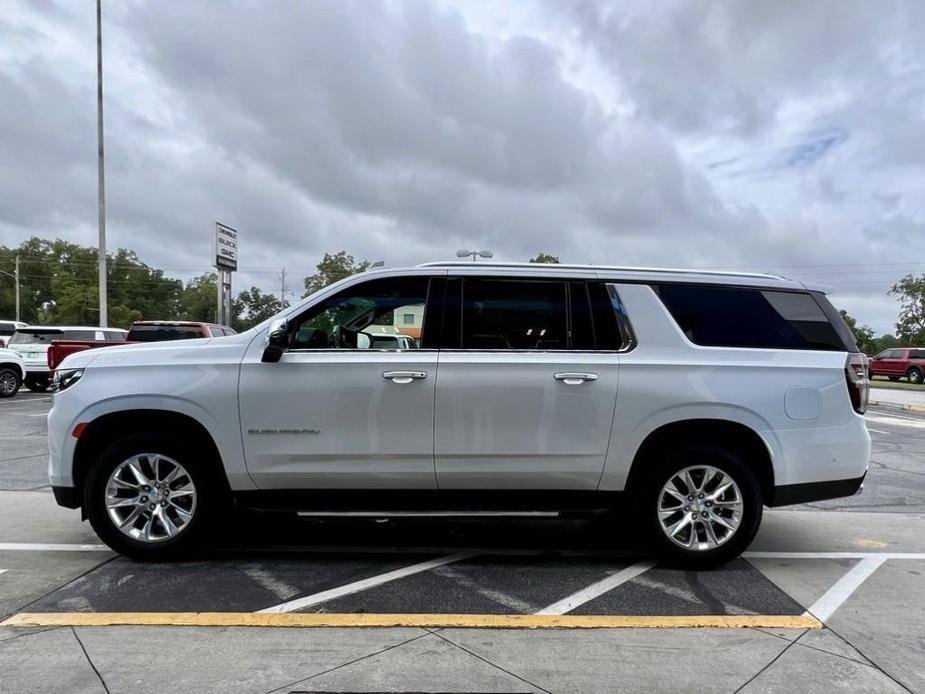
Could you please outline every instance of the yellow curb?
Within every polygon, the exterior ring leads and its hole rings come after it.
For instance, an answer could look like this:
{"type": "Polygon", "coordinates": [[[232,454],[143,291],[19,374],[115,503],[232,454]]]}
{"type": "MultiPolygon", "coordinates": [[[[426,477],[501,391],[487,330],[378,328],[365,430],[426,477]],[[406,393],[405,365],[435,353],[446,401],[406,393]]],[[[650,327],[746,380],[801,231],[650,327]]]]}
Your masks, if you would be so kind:
{"type": "Polygon", "coordinates": [[[69,613],[19,613],[3,621],[0,626],[107,626],[130,625],[165,626],[281,627],[390,627],[469,628],[591,629],[596,628],[777,628],[820,629],[823,623],[810,615],[713,615],[693,616],[671,615],[664,616],[596,615],[504,615],[482,614],[346,614],[300,613],[194,612],[73,612],[69,613]]]}

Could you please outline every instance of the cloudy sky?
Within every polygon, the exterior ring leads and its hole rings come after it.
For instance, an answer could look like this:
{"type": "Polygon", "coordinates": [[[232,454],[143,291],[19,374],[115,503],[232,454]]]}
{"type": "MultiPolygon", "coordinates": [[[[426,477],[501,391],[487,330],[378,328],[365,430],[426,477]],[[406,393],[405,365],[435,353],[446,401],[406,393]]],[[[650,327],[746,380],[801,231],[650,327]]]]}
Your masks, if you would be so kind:
{"type": "MultiPolygon", "coordinates": [[[[183,278],[209,270],[212,223],[218,219],[240,230],[241,267],[234,284],[279,291],[278,272],[286,266],[295,292],[324,252],[345,249],[358,257],[399,265],[452,257],[460,247],[490,248],[499,259],[523,261],[543,250],[569,261],[770,271],[832,286],[834,301],[879,331],[891,331],[897,308],[885,291],[901,274],[925,272],[925,14],[921,3],[832,1],[596,2],[589,0],[520,0],[516,3],[371,0],[141,2],[104,0],[104,50],[109,246],[134,248],[145,261],[183,278]]],[[[5,0],[0,29],[0,242],[9,247],[35,234],[93,245],[97,235],[95,6],[93,0],[5,0]]]]}

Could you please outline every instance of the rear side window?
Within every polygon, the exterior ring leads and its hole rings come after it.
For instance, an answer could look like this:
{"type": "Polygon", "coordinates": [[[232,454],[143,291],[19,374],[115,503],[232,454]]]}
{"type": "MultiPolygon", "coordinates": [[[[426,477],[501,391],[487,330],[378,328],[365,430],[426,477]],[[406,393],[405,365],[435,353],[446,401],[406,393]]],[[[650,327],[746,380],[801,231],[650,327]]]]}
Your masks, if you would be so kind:
{"type": "Polygon", "coordinates": [[[654,287],[668,310],[688,339],[698,345],[727,347],[856,351],[854,344],[849,344],[811,293],[759,289],[669,284],[654,287]]]}
{"type": "Polygon", "coordinates": [[[559,281],[516,281],[485,279],[465,279],[463,284],[462,309],[462,348],[476,350],[564,350],[568,348],[567,331],[567,302],[566,283],[559,281]]]}
{"type": "Polygon", "coordinates": [[[925,349],[914,349],[909,352],[909,359],[925,359],[925,349]]]}

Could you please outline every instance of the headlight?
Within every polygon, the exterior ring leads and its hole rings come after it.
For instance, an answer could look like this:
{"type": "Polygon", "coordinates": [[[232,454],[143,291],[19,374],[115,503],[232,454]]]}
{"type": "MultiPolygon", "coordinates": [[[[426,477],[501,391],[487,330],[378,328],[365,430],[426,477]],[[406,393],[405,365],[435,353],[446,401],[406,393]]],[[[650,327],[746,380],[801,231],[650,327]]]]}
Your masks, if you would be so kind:
{"type": "Polygon", "coordinates": [[[74,385],[80,380],[84,373],[84,369],[70,369],[62,370],[58,369],[55,373],[52,390],[55,392],[61,392],[74,385]]]}

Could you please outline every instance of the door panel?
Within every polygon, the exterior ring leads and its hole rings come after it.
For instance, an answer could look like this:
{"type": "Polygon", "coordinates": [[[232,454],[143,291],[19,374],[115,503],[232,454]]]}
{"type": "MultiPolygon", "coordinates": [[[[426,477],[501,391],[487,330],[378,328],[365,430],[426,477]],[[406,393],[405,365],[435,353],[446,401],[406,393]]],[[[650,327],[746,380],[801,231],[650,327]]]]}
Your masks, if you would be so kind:
{"type": "Polygon", "coordinates": [[[338,488],[435,488],[433,449],[434,392],[437,352],[418,350],[388,352],[369,350],[298,351],[285,353],[279,363],[261,363],[258,349],[242,363],[240,390],[242,433],[248,470],[255,483],[263,489],[338,488]],[[382,374],[397,371],[411,374],[391,374],[388,379],[382,374]]]}
{"type": "Polygon", "coordinates": [[[595,489],[601,476],[612,425],[617,387],[619,359],[618,355],[571,352],[509,352],[441,351],[435,403],[435,454],[438,484],[443,489],[595,489]]]}

